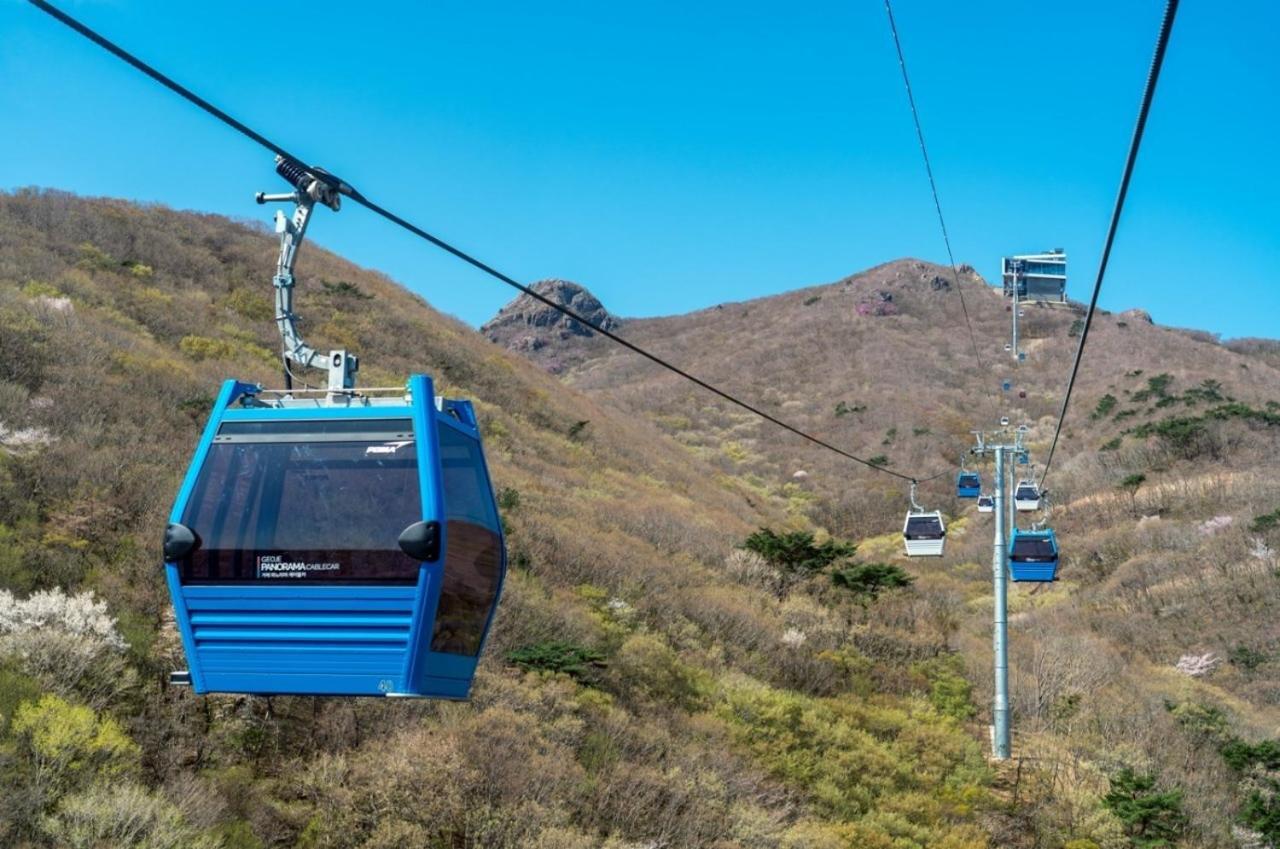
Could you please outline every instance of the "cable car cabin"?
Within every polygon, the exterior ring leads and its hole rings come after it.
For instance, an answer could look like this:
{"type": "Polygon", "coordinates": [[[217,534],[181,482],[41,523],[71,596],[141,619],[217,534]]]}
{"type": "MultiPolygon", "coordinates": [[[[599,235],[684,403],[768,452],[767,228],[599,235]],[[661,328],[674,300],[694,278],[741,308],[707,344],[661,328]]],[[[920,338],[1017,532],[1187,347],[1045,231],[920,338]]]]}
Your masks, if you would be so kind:
{"type": "Polygon", "coordinates": [[[937,511],[931,512],[909,512],[905,518],[903,535],[907,556],[942,556],[944,549],[946,532],[941,513],[937,511]]]}
{"type": "Polygon", "coordinates": [[[1059,561],[1059,550],[1053,529],[1037,530],[1021,530],[1014,528],[1009,545],[1009,564],[1011,579],[1016,582],[1047,582],[1055,580],[1059,561]]]}
{"type": "Polygon", "coordinates": [[[502,587],[506,566],[504,540],[471,402],[435,398],[431,379],[417,374],[408,381],[408,392],[389,397],[300,398],[233,381],[224,383],[175,504],[165,536],[165,571],[190,672],[185,677],[197,692],[466,698],[502,587]]]}
{"type": "Polygon", "coordinates": [[[994,498],[989,495],[979,495],[977,502],[978,513],[990,513],[994,512],[994,498]]]}
{"type": "Polygon", "coordinates": [[[1014,495],[1015,507],[1017,511],[1025,512],[1039,510],[1040,502],[1040,493],[1034,482],[1030,480],[1021,480],[1015,488],[1014,495]]]}
{"type": "Polygon", "coordinates": [[[981,480],[980,475],[976,472],[961,471],[957,477],[957,497],[964,498],[975,498],[979,497],[981,490],[981,480]]]}

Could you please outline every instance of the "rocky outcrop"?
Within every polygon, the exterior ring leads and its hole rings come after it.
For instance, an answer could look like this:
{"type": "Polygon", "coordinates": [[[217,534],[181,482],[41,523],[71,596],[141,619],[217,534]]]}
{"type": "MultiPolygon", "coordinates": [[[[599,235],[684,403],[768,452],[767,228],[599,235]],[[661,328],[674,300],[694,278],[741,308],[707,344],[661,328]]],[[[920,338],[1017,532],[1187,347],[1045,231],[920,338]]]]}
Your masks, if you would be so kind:
{"type": "MultiPolygon", "coordinates": [[[[494,342],[512,351],[521,353],[556,373],[562,369],[562,353],[576,341],[598,335],[591,327],[526,294],[522,294],[501,309],[496,316],[480,328],[481,333],[494,342]]],[[[565,306],[587,321],[605,330],[616,331],[622,323],[607,311],[601,302],[584,287],[572,282],[558,279],[546,279],[533,284],[530,289],[554,303],[565,306]]]]}

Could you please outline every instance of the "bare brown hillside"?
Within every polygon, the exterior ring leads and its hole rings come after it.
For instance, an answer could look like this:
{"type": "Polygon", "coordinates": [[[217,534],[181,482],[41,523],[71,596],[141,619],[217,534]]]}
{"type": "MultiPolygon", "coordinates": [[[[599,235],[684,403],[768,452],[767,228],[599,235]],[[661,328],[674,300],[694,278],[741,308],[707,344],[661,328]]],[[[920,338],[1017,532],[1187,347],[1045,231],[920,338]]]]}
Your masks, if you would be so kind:
{"type": "MultiPolygon", "coordinates": [[[[991,427],[998,414],[1032,426],[1031,447],[1046,450],[1076,343],[1077,308],[1026,304],[1021,334],[1028,361],[1016,366],[1002,348],[1010,337],[1006,299],[971,273],[961,277],[979,349],[975,358],[948,269],[918,261],[901,259],[833,283],[748,302],[725,304],[683,316],[627,320],[622,335],[792,422],[864,457],[883,455],[892,470],[925,477],[954,466],[974,427],[991,427]]],[[[1148,389],[1147,380],[1168,374],[1166,392],[1176,395],[1212,380],[1220,397],[1260,407],[1280,396],[1280,372],[1266,354],[1247,347],[1219,345],[1205,334],[1156,326],[1143,316],[1103,314],[1096,318],[1058,460],[1069,473],[1054,481],[1062,499],[1072,497],[1070,468],[1076,455],[1090,456],[1125,430],[1188,408],[1148,389]],[[1116,405],[1104,416],[1092,416],[1108,393],[1116,405]]],[[[586,360],[564,376],[575,386],[604,394],[647,415],[682,441],[700,447],[711,461],[779,486],[804,469],[807,484],[845,506],[851,522],[883,518],[876,503],[902,487],[891,479],[867,473],[784,432],[778,431],[600,338],[575,337],[561,342],[586,360]],[[850,480],[859,480],[858,493],[848,493],[850,480]]],[[[937,483],[935,500],[946,501],[946,482],[937,483]]],[[[854,526],[865,534],[876,528],[854,526]]],[[[1200,407],[1216,403],[1210,395],[1200,407]]]]}
{"type": "MultiPolygon", "coordinates": [[[[1052,807],[1070,811],[1101,788],[1120,762],[1137,763],[1184,791],[1199,835],[1189,845],[1233,845],[1233,820],[1250,797],[1250,780],[1218,751],[1233,734],[1253,741],[1280,728],[1280,601],[1274,512],[1280,505],[1280,376],[1274,343],[1254,339],[1223,345],[1207,333],[1155,325],[1141,308],[1096,317],[1049,486],[1059,507],[1052,515],[1064,548],[1064,568],[1058,585],[1014,587],[1013,668],[1018,749],[1046,764],[1052,807]]],[[[1078,307],[1025,305],[1021,329],[1028,360],[1017,366],[1004,351],[1011,317],[1004,297],[971,272],[960,277],[983,365],[975,359],[949,269],[914,260],[898,260],[829,284],[672,317],[625,320],[622,335],[815,434],[899,472],[923,477],[954,469],[974,427],[989,427],[999,414],[1029,425],[1033,462],[1044,460],[1077,341],[1082,311],[1078,307]]],[[[739,477],[835,534],[863,541],[861,552],[897,563],[917,575],[928,615],[949,623],[952,645],[962,650],[983,702],[990,697],[990,520],[955,498],[950,474],[923,488],[921,499],[953,516],[947,556],[940,563],[907,561],[896,536],[907,501],[903,482],[848,463],[697,390],[601,339],[566,339],[577,363],[563,374],[566,383],[649,419],[726,475],[739,477]]]]}
{"type": "Polygon", "coordinates": [[[270,232],[218,217],[33,190],[0,195],[0,845],[21,847],[120,846],[502,849],[587,849],[886,846],[976,849],[1035,834],[992,793],[965,680],[943,627],[927,623],[909,586],[871,599],[838,587],[828,572],[790,574],[738,547],[760,525],[801,533],[814,530],[804,515],[789,514],[787,498],[720,469],[612,400],[579,392],[444,315],[384,277],[308,244],[299,261],[298,304],[310,342],[358,351],[365,385],[396,385],[411,371],[431,372],[444,393],[475,399],[510,541],[512,568],[471,702],[464,704],[371,700],[196,697],[165,678],[182,665],[160,573],[160,536],[173,494],[220,381],[229,376],[279,385],[269,282],[277,248],[270,232]]]}

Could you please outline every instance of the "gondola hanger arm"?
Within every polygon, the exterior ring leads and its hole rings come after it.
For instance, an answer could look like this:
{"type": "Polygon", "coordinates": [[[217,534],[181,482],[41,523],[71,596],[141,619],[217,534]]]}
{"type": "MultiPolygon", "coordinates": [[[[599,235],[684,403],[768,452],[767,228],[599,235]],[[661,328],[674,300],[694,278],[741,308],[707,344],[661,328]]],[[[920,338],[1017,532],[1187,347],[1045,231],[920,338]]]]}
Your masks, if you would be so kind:
{"type": "Polygon", "coordinates": [[[274,194],[260,192],[254,197],[259,204],[281,202],[294,204],[293,215],[287,216],[282,209],[275,212],[275,229],[281,240],[276,272],[273,278],[275,319],[281,337],[286,386],[292,388],[291,363],[303,368],[325,369],[328,375],[328,391],[333,395],[349,394],[355,387],[355,376],[359,366],[358,358],[342,348],[323,353],[310,346],[302,337],[297,324],[297,315],[294,310],[295,263],[315,205],[320,203],[336,211],[340,208],[340,194],[354,192],[348,185],[324,172],[317,173],[307,170],[298,163],[277,154],[275,170],[295,187],[294,192],[274,194]]]}

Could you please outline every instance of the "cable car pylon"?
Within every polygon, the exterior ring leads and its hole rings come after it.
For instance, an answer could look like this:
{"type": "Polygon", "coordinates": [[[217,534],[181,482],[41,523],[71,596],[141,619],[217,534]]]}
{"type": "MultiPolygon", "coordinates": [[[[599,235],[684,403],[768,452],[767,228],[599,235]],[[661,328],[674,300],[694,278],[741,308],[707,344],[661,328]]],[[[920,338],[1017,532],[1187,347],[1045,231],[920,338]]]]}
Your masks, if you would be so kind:
{"type": "MultiPolygon", "coordinates": [[[[975,431],[975,445],[970,451],[977,456],[993,456],[995,464],[993,479],[994,517],[994,531],[992,565],[993,595],[993,673],[994,679],[991,735],[992,741],[992,757],[997,760],[1007,760],[1011,755],[1011,722],[1008,679],[1008,608],[1007,595],[1009,568],[1009,548],[1007,538],[1005,502],[1007,496],[1005,467],[1006,461],[1016,457],[1024,452],[1023,440],[1026,428],[1020,427],[1013,431],[1011,442],[1008,428],[993,432],[991,442],[982,431],[975,431]]],[[[1007,518],[1012,525],[1012,514],[1007,518]]]]}

